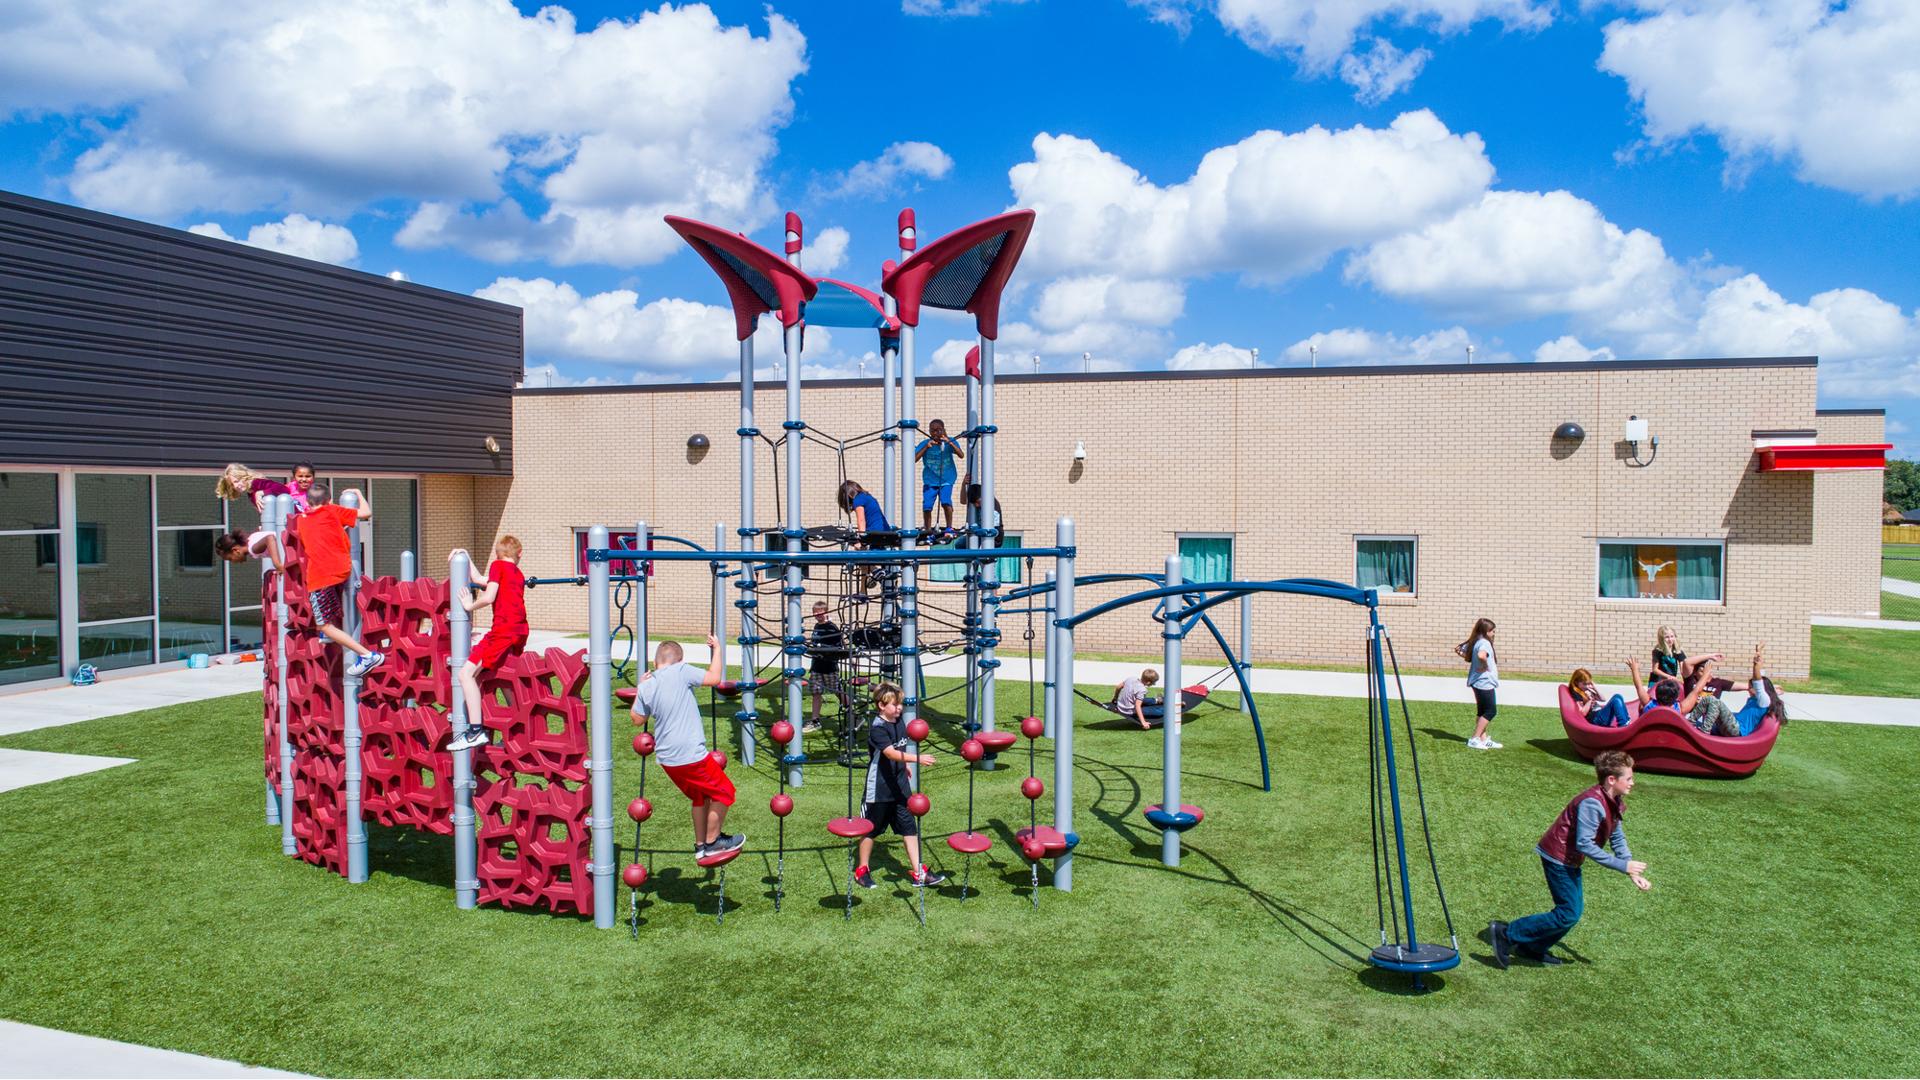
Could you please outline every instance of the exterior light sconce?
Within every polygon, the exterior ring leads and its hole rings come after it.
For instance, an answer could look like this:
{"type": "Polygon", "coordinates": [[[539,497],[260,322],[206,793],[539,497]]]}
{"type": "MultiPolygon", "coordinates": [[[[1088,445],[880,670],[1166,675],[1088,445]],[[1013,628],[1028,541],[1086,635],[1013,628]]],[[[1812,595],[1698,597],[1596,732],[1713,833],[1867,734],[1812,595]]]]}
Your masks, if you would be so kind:
{"type": "Polygon", "coordinates": [[[1084,461],[1087,456],[1084,441],[1076,441],[1072,455],[1073,461],[1084,461]]]}
{"type": "Polygon", "coordinates": [[[483,444],[485,451],[491,455],[499,455],[501,452],[501,448],[497,440],[494,436],[489,435],[485,437],[483,444]]]}
{"type": "Polygon", "coordinates": [[[710,443],[708,437],[703,434],[694,434],[689,437],[686,444],[689,450],[696,451],[703,451],[709,449],[710,443]]]}
{"type": "Polygon", "coordinates": [[[1585,439],[1584,429],[1578,423],[1570,421],[1560,424],[1552,434],[1555,439],[1568,441],[1577,443],[1585,439]]]}
{"type": "Polygon", "coordinates": [[[1657,436],[1649,436],[1647,421],[1631,414],[1625,425],[1624,438],[1628,445],[1631,455],[1630,467],[1649,467],[1656,457],[1659,443],[1657,436]],[[1640,461],[1640,445],[1644,442],[1649,444],[1650,451],[1646,461],[1640,461]]]}

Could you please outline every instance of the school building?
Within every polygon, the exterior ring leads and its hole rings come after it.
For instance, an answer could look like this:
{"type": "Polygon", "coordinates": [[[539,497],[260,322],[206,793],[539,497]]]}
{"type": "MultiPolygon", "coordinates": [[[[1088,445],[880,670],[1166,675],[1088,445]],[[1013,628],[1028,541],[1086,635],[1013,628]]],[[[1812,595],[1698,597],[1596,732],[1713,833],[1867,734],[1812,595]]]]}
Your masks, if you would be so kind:
{"type": "MultiPolygon", "coordinates": [[[[1561,673],[1579,664],[1609,671],[1648,651],[1657,625],[1673,625],[1686,649],[1741,654],[1763,639],[1780,676],[1806,673],[1813,615],[1877,616],[1883,411],[1816,409],[1817,359],[1782,357],[998,376],[996,476],[1010,546],[1050,547],[1059,516],[1076,520],[1079,574],[1157,570],[1177,552],[1194,578],[1326,577],[1376,588],[1403,665],[1444,666],[1476,617],[1494,618],[1506,668],[1561,673]]],[[[375,512],[369,555],[375,573],[395,572],[400,550],[417,549],[422,573],[441,575],[452,547],[484,552],[501,532],[520,537],[528,576],[576,575],[586,527],[650,528],[705,544],[739,526],[737,384],[515,389],[522,363],[520,313],[508,306],[0,193],[0,568],[0,686],[62,676],[77,664],[148,665],[258,639],[258,568],[211,564],[211,536],[250,524],[250,508],[212,499],[216,471],[234,459],[273,475],[305,459],[337,483],[366,481],[375,512]]],[[[1358,664],[1365,618],[1333,602],[1271,596],[1254,602],[1253,660],[1358,664]]],[[[816,437],[852,442],[881,428],[882,385],[874,379],[806,382],[801,410],[816,437]]],[[[660,563],[651,583],[651,630],[698,637],[711,620],[711,581],[704,563],[660,563]]],[[[841,452],[813,442],[803,451],[804,526],[838,521],[833,492],[843,475],[880,488],[880,442],[841,452]]],[[[1157,656],[1160,627],[1141,609],[1082,626],[1080,650],[1157,656]]],[[[585,591],[550,585],[528,595],[536,628],[584,630],[585,591]]],[[[965,427],[962,381],[921,378],[917,417],[965,427]]],[[[758,444],[757,527],[775,526],[788,461],[758,444]]],[[[758,416],[785,416],[783,386],[756,388],[758,416]]],[[[1006,552],[1002,580],[1048,571],[1006,552]]],[[[1023,649],[1018,623],[1002,626],[1004,650],[1023,649]]],[[[1230,604],[1215,611],[1233,641],[1239,612],[1230,604]]],[[[1081,609],[1115,592],[1083,588],[1081,609]]],[[[1189,655],[1212,655],[1196,634],[1189,655]]]]}

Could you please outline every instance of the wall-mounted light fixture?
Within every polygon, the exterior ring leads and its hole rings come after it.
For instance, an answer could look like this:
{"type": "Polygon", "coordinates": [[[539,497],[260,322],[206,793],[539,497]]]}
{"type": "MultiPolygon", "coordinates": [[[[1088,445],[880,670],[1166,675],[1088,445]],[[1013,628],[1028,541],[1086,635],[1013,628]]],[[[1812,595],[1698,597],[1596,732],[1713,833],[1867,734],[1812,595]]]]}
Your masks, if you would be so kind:
{"type": "Polygon", "coordinates": [[[708,449],[710,444],[708,437],[703,434],[692,434],[687,441],[688,450],[701,451],[708,449]]]}
{"type": "Polygon", "coordinates": [[[1584,430],[1578,423],[1570,421],[1560,424],[1555,430],[1553,434],[1554,439],[1576,442],[1584,440],[1585,436],[1584,430]]]}
{"type": "Polygon", "coordinates": [[[1076,441],[1072,455],[1073,460],[1078,461],[1084,461],[1087,456],[1084,441],[1076,441]]]}
{"type": "Polygon", "coordinates": [[[498,455],[501,451],[500,445],[495,437],[489,435],[485,437],[483,445],[486,452],[492,455],[498,455]]]}
{"type": "Polygon", "coordinates": [[[1625,425],[1624,439],[1628,444],[1631,455],[1631,466],[1644,468],[1651,465],[1656,457],[1659,443],[1657,436],[1649,436],[1647,421],[1631,414],[1625,425]],[[1639,448],[1642,442],[1649,443],[1650,451],[1646,461],[1641,461],[1639,448]]]}

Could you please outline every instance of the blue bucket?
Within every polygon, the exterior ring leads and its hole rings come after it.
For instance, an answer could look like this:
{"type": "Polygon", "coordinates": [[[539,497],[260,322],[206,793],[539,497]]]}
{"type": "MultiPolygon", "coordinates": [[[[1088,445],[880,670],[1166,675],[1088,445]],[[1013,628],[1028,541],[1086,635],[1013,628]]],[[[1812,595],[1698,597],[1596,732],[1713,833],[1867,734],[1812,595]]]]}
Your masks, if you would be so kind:
{"type": "Polygon", "coordinates": [[[210,662],[209,654],[204,653],[196,653],[190,655],[187,662],[187,667],[193,669],[203,669],[208,667],[210,662]]]}

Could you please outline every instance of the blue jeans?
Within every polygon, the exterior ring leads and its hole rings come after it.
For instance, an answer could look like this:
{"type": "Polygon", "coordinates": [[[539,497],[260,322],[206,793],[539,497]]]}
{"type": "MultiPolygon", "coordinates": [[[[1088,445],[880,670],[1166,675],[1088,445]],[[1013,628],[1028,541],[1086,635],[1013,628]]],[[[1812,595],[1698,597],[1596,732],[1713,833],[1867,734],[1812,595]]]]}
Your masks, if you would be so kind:
{"type": "Polygon", "coordinates": [[[1524,956],[1535,959],[1543,956],[1577,924],[1583,912],[1583,893],[1580,870],[1568,868],[1543,856],[1541,860],[1554,906],[1550,911],[1521,918],[1510,923],[1507,929],[1507,938],[1514,949],[1524,956]]]}
{"type": "Polygon", "coordinates": [[[1628,726],[1632,719],[1622,695],[1614,694],[1606,704],[1590,715],[1589,720],[1594,726],[1619,727],[1628,726]]]}

